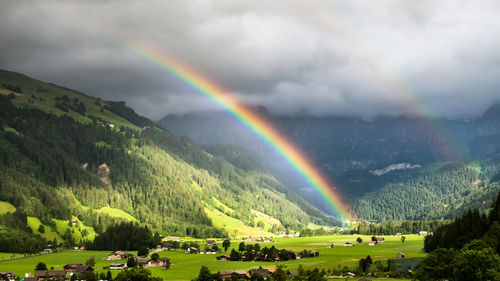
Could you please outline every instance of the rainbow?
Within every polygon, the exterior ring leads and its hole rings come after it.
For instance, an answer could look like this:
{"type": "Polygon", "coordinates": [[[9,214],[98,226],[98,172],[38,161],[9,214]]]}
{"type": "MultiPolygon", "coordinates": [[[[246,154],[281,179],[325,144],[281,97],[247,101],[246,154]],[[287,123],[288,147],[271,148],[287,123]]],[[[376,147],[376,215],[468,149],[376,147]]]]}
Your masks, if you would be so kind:
{"type": "Polygon", "coordinates": [[[384,66],[383,61],[371,46],[370,42],[365,41],[355,33],[353,26],[349,25],[347,21],[342,18],[342,14],[336,12],[335,1],[318,1],[309,1],[297,2],[300,4],[299,8],[295,11],[298,17],[304,18],[315,26],[327,33],[340,38],[337,42],[343,44],[357,60],[362,61],[365,65],[371,69],[381,85],[390,94],[392,99],[398,102],[409,114],[414,114],[413,118],[426,130],[439,138],[441,142],[437,144],[441,151],[449,151],[451,160],[460,161],[466,161],[466,158],[461,151],[461,146],[447,130],[437,122],[431,118],[436,115],[405,81],[392,70],[384,66]]]}
{"type": "Polygon", "coordinates": [[[269,123],[242,103],[235,99],[233,95],[206,77],[165,54],[138,42],[131,42],[128,46],[133,52],[147,60],[176,78],[229,113],[235,119],[246,127],[270,147],[284,160],[309,184],[318,192],[335,214],[339,215],[342,220],[352,220],[354,216],[342,199],[340,195],[335,192],[335,188],[307,158],[307,157],[288,140],[283,136],[269,123]]]}

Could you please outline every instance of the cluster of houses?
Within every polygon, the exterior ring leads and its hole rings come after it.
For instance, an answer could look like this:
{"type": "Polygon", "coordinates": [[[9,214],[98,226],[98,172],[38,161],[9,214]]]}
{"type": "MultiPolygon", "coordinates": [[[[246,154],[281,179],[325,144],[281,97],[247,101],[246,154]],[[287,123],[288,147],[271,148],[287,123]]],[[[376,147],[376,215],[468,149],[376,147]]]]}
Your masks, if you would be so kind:
{"type": "MultiPolygon", "coordinates": [[[[268,277],[273,276],[276,271],[277,270],[273,268],[269,269],[265,269],[261,267],[259,268],[255,268],[248,271],[248,272],[244,270],[222,270],[218,272],[219,276],[224,280],[231,280],[232,278],[236,278],[248,280],[252,279],[254,277],[262,277],[265,281],[268,277]]],[[[296,277],[296,274],[291,271],[287,270],[286,274],[287,274],[288,278],[292,278],[296,277]]]]}
{"type": "Polygon", "coordinates": [[[375,237],[375,239],[369,242],[368,245],[370,246],[374,246],[378,244],[383,243],[385,242],[385,238],[383,237],[375,237]]]}
{"type": "Polygon", "coordinates": [[[16,276],[14,272],[0,272],[0,280],[13,281],[15,281],[15,278],[16,276]]]}
{"type": "Polygon", "coordinates": [[[283,233],[278,235],[277,234],[277,238],[289,238],[300,237],[300,233],[291,233],[285,234],[287,233],[283,233]]]}
{"type": "MultiPolygon", "coordinates": [[[[84,264],[66,264],[62,270],[53,270],[55,269],[47,270],[36,270],[34,276],[26,276],[22,281],[38,281],[50,279],[61,280],[66,280],[70,278],[74,274],[79,274],[90,271],[94,270],[93,268],[84,264]]],[[[7,280],[13,280],[12,278],[7,280]]]]}
{"type": "Polygon", "coordinates": [[[253,237],[249,237],[244,241],[254,243],[272,243],[274,242],[272,238],[253,237]]]}
{"type": "MultiPolygon", "coordinates": [[[[157,259],[153,259],[146,257],[135,257],[131,254],[127,253],[123,251],[114,251],[107,256],[106,260],[110,261],[113,260],[120,260],[133,258],[138,266],[147,267],[163,267],[166,269],[168,269],[170,265],[170,258],[162,257],[157,259]]],[[[122,263],[114,263],[109,265],[109,269],[114,270],[119,270],[123,269],[127,267],[127,265],[122,263]]]]}

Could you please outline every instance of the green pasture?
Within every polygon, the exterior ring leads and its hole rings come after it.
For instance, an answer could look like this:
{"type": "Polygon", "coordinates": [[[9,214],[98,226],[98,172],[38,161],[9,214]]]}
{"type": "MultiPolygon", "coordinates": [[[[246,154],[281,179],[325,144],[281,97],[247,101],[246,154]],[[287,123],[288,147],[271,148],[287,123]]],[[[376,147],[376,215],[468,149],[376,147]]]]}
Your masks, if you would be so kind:
{"type": "Polygon", "coordinates": [[[98,213],[105,214],[109,215],[110,217],[121,218],[122,218],[128,221],[136,221],[138,220],[131,215],[126,212],[119,209],[109,207],[105,206],[107,207],[103,207],[98,210],[98,213]]]}
{"type": "Polygon", "coordinates": [[[4,213],[10,212],[12,213],[16,211],[16,210],[15,206],[14,206],[8,202],[2,201],[0,201],[0,214],[6,214],[4,213]]]}
{"type": "MultiPolygon", "coordinates": [[[[320,268],[331,269],[346,265],[350,267],[357,266],[359,259],[370,255],[374,261],[392,259],[400,252],[404,253],[406,258],[425,257],[421,250],[423,246],[423,238],[415,235],[407,235],[405,243],[402,243],[399,237],[385,236],[386,242],[373,246],[367,246],[372,236],[354,235],[334,235],[327,236],[275,239],[276,243],[262,243],[260,247],[269,247],[273,245],[278,248],[283,248],[295,250],[312,249],[320,252],[320,256],[298,260],[286,261],[277,263],[271,262],[246,262],[216,261],[216,255],[184,254],[182,250],[172,251],[159,251],[160,257],[167,257],[171,259],[172,265],[168,271],[161,268],[150,268],[154,276],[158,276],[166,280],[190,280],[197,275],[201,266],[206,265],[213,273],[222,270],[240,269],[247,270],[261,266],[265,268],[274,268],[278,264],[287,266],[287,268],[295,272],[300,264],[306,269],[320,268]],[[349,247],[341,246],[348,241],[353,242],[357,246],[349,247]],[[359,245],[355,241],[357,237],[361,237],[364,241],[359,245]],[[327,244],[334,244],[334,248],[326,249],[327,244]]],[[[28,272],[33,272],[34,268],[38,262],[45,262],[49,267],[60,268],[68,263],[83,263],[94,255],[96,259],[95,270],[100,271],[106,266],[117,261],[105,261],[109,251],[68,251],[66,252],[30,257],[14,260],[0,261],[0,271],[13,271],[22,276],[28,272]]],[[[241,240],[233,240],[230,245],[237,248],[241,240]]],[[[118,271],[113,271],[113,275],[117,275],[118,271]]],[[[220,240],[218,247],[222,248],[220,240]]]]}

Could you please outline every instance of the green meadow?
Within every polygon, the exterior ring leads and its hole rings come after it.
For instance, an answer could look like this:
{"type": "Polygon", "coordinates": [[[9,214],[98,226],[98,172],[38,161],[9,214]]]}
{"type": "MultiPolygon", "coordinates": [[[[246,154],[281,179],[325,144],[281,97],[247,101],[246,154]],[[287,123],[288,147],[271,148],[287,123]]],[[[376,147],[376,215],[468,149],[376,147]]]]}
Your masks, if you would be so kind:
{"type": "Polygon", "coordinates": [[[7,202],[3,201],[0,201],[0,214],[4,214],[8,212],[12,212],[11,213],[15,212],[16,208],[11,204],[7,202]]]}
{"type": "MultiPolygon", "coordinates": [[[[182,250],[172,251],[159,251],[160,257],[167,257],[171,259],[172,265],[168,271],[161,268],[150,268],[154,276],[158,276],[166,280],[191,280],[196,276],[201,266],[208,266],[211,271],[239,269],[247,270],[261,266],[265,268],[273,268],[277,265],[283,265],[295,272],[300,264],[306,269],[321,268],[326,270],[345,266],[352,267],[357,266],[359,259],[370,255],[374,261],[381,260],[394,259],[399,252],[403,252],[406,258],[418,258],[426,256],[421,250],[423,246],[423,238],[415,235],[407,235],[405,243],[402,243],[399,237],[385,236],[385,242],[371,247],[367,244],[371,240],[371,236],[357,235],[333,235],[325,236],[275,239],[275,243],[262,243],[261,247],[269,247],[273,245],[278,248],[284,248],[298,251],[305,249],[316,250],[320,253],[318,257],[287,261],[277,263],[271,262],[248,262],[216,261],[216,255],[184,254],[182,250]],[[352,247],[344,247],[343,243],[350,241],[357,245],[352,247]],[[357,237],[361,237],[363,241],[360,245],[355,241],[357,237]],[[327,244],[335,244],[331,249],[326,248],[327,244]]],[[[68,263],[83,263],[93,255],[96,260],[95,270],[100,271],[106,266],[117,261],[105,261],[109,251],[67,251],[61,253],[57,253],[12,260],[0,261],[0,271],[13,271],[22,277],[26,273],[33,272],[35,265],[39,262],[45,262],[49,267],[60,268],[68,263]]],[[[237,247],[241,240],[235,240],[231,242],[231,247],[237,247]]],[[[113,275],[117,275],[118,271],[113,271],[113,275]]],[[[220,240],[218,247],[222,248],[220,240]]]]}

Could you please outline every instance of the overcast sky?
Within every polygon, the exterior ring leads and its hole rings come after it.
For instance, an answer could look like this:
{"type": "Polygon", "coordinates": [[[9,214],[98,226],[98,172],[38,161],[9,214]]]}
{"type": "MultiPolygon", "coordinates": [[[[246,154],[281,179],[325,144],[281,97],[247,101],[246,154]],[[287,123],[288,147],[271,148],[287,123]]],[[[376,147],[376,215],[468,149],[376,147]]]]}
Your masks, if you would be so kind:
{"type": "Polygon", "coordinates": [[[42,80],[53,82],[107,99],[124,100],[140,113],[156,120],[167,114],[214,110],[214,105],[129,49],[128,42],[141,42],[190,66],[237,96],[246,103],[266,106],[271,113],[283,115],[345,115],[367,117],[383,114],[395,115],[416,113],[453,117],[479,116],[492,102],[500,100],[500,1],[428,1],[424,0],[332,1],[313,0],[295,1],[244,0],[198,1],[175,0],[163,1],[24,1],[0,1],[0,68],[21,72],[42,80]]]}

